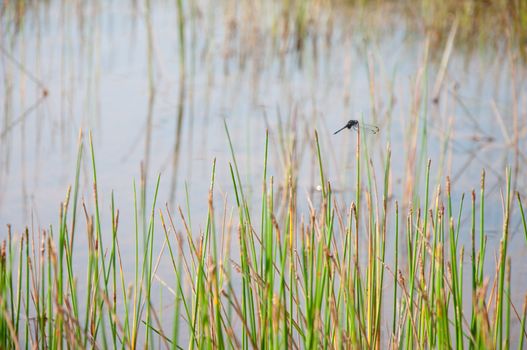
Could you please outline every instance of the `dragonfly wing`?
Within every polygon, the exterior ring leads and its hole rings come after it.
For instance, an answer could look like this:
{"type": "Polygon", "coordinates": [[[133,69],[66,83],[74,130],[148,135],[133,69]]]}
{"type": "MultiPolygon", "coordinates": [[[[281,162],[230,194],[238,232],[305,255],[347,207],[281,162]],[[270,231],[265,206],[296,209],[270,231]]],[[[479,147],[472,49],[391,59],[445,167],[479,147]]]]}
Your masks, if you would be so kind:
{"type": "Polygon", "coordinates": [[[361,129],[372,133],[375,134],[379,132],[379,128],[376,126],[368,124],[362,123],[360,125],[361,129]]]}

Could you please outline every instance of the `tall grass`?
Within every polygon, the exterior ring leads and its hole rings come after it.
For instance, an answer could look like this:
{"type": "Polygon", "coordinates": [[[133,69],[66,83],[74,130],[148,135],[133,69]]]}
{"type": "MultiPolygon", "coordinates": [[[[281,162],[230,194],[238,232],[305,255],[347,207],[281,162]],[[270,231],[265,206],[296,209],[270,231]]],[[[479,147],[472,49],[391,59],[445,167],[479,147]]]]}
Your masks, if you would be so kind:
{"type": "Polygon", "coordinates": [[[298,192],[292,180],[288,179],[283,203],[278,203],[273,177],[269,173],[269,133],[265,137],[260,208],[251,207],[242,183],[233,140],[225,124],[228,144],[232,157],[229,167],[235,204],[233,218],[227,219],[227,208],[219,215],[215,205],[216,160],[212,164],[206,218],[201,230],[195,233],[190,223],[190,194],[187,190],[186,209],[158,206],[160,176],[156,182],[149,215],[138,204],[138,199],[146,196],[147,188],[134,186],[133,213],[134,245],[133,266],[123,266],[121,244],[125,233],[119,232],[119,213],[111,192],[110,225],[102,225],[95,152],[90,134],[89,149],[92,170],[93,208],[79,200],[81,160],[84,156],[84,139],[80,136],[75,179],[60,207],[58,226],[36,232],[26,229],[22,235],[13,235],[9,226],[0,254],[0,348],[61,348],[65,347],[122,348],[304,348],[509,348],[515,343],[521,350],[527,336],[525,329],[527,305],[514,305],[511,295],[526,285],[513,277],[508,251],[514,203],[519,207],[517,218],[527,242],[527,227],[521,196],[511,192],[511,172],[507,168],[507,182],[503,197],[503,223],[500,243],[492,270],[485,263],[492,260],[492,250],[488,247],[484,216],[485,176],[482,172],[479,197],[472,190],[470,208],[465,209],[463,196],[458,203],[452,199],[450,180],[446,179],[446,192],[429,186],[434,164],[429,160],[424,170],[425,186],[417,205],[404,213],[390,196],[391,178],[391,150],[387,148],[382,179],[377,180],[365,136],[358,133],[356,148],[355,199],[344,207],[338,202],[324,168],[324,152],[315,131],[313,141],[319,168],[320,193],[309,199],[308,212],[302,212],[297,206],[298,192]],[[80,234],[86,235],[88,256],[85,275],[80,271],[74,242],[80,234]],[[167,261],[175,279],[158,282],[157,268],[161,261],[167,261]],[[157,307],[154,290],[165,290],[172,294],[173,304],[157,307]],[[228,220],[236,228],[232,253],[228,220]],[[463,246],[461,235],[470,235],[470,247],[463,246]],[[84,230],[78,221],[80,207],[84,214],[84,230]],[[134,270],[132,280],[125,279],[126,269],[134,270]],[[171,315],[171,322],[163,322],[163,314],[171,315]],[[461,220],[466,209],[471,220],[461,220]],[[287,209],[278,214],[277,203],[287,209]],[[163,242],[159,252],[155,251],[156,243],[163,242]]]}

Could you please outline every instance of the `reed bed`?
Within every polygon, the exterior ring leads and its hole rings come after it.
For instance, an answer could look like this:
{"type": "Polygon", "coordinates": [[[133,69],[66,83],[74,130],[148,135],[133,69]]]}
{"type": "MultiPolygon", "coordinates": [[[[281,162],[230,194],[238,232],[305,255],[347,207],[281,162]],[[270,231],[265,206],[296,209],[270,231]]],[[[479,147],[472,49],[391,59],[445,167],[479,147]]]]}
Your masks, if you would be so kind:
{"type": "MultiPolygon", "coordinates": [[[[91,139],[79,138],[75,177],[60,206],[57,224],[35,229],[31,224],[21,233],[7,226],[0,249],[0,348],[8,348],[295,348],[478,348],[522,349],[526,340],[527,289],[511,269],[512,261],[523,257],[509,254],[512,231],[522,233],[521,244],[527,244],[527,227],[523,195],[516,191],[520,165],[506,169],[502,200],[502,222],[498,246],[487,243],[492,228],[486,218],[487,178],[483,170],[476,190],[467,189],[467,196],[458,197],[443,172],[450,132],[446,133],[441,159],[427,160],[429,89],[416,78],[416,90],[405,138],[405,182],[393,181],[390,146],[381,152],[382,172],[378,177],[372,164],[374,156],[364,135],[356,134],[353,173],[341,175],[354,179],[353,199],[343,203],[328,174],[328,148],[313,128],[309,129],[308,145],[298,146],[315,158],[319,188],[305,198],[296,178],[301,169],[287,140],[279,136],[284,175],[275,178],[269,168],[272,143],[268,132],[263,136],[261,191],[250,195],[235,153],[236,141],[225,124],[226,149],[231,155],[229,164],[212,162],[206,213],[200,225],[192,224],[191,191],[176,195],[174,179],[169,193],[160,192],[161,174],[153,184],[147,180],[156,78],[150,1],[145,1],[143,14],[147,29],[148,54],[147,65],[149,104],[143,173],[138,183],[133,182],[132,215],[124,226],[112,192],[101,192],[97,176],[97,156],[91,139]],[[216,167],[226,167],[230,175],[232,201],[217,205],[216,167]],[[91,183],[91,201],[82,200],[82,179],[91,183]],[[82,160],[90,160],[91,174],[82,176],[82,160]],[[110,209],[101,205],[100,197],[111,198],[110,209]],[[182,208],[160,203],[170,197],[169,203],[184,203],[182,208]],[[161,278],[160,267],[170,272],[171,278],[161,278]],[[429,179],[436,173],[444,188],[429,179]],[[519,303],[517,295],[526,295],[519,303]]],[[[507,31],[508,54],[517,51],[523,60],[526,11],[522,1],[495,1],[500,16],[486,10],[484,2],[467,1],[460,10],[459,3],[421,0],[418,13],[430,38],[430,49],[443,57],[431,100],[436,104],[453,46],[486,46],[489,33],[478,28],[507,31]]],[[[318,6],[333,6],[323,1],[287,1],[271,25],[275,55],[287,55],[290,41],[300,54],[316,36],[331,35],[332,21],[317,22],[318,6]]],[[[193,49],[186,33],[196,30],[193,18],[184,17],[188,4],[178,0],[176,6],[181,91],[172,166],[174,177],[178,168],[186,73],[191,79],[193,49]]],[[[0,18],[17,13],[6,26],[15,40],[26,11],[38,4],[10,1],[0,18]]],[[[372,120],[390,124],[375,105],[380,90],[375,90],[374,64],[368,59],[372,120]]],[[[258,56],[260,51],[254,49],[259,42],[255,33],[238,57],[258,56]]],[[[7,133],[26,117],[10,120],[6,112],[7,133]]],[[[515,133],[521,128],[517,111],[513,113],[515,133]]],[[[510,146],[519,149],[520,135],[516,134],[510,146]]],[[[428,56],[424,61],[424,79],[428,81],[428,56]]],[[[49,91],[36,81],[45,99],[49,91]]],[[[79,17],[87,16],[78,5],[79,17]]],[[[359,1],[364,6],[378,1],[359,1]]]]}
{"type": "Polygon", "coordinates": [[[92,166],[93,209],[79,199],[80,163],[86,152],[80,138],[75,179],[60,207],[58,225],[35,233],[28,228],[20,236],[7,227],[7,238],[2,242],[0,260],[0,348],[6,348],[260,348],[511,348],[513,344],[521,350],[527,338],[525,327],[527,304],[515,305],[511,297],[512,290],[525,285],[511,274],[511,258],[508,253],[512,207],[517,206],[517,215],[527,243],[527,227],[522,198],[511,190],[511,171],[507,169],[507,185],[503,192],[503,222],[499,247],[492,269],[484,269],[493,252],[488,246],[485,219],[485,172],[481,176],[480,189],[470,193],[469,205],[452,200],[449,179],[445,190],[430,188],[431,160],[425,167],[425,190],[417,205],[404,210],[389,194],[391,183],[391,151],[387,148],[382,178],[377,179],[371,168],[366,142],[357,136],[355,174],[356,178],[355,199],[344,208],[338,204],[324,169],[324,151],[314,130],[313,146],[319,166],[320,193],[308,199],[308,211],[302,212],[298,206],[298,190],[290,180],[279,200],[274,177],[267,173],[269,138],[266,133],[260,208],[251,207],[242,182],[231,137],[226,125],[226,133],[232,157],[229,167],[235,203],[230,220],[226,207],[221,215],[214,205],[216,162],[212,164],[206,219],[198,233],[189,223],[190,210],[187,193],[187,208],[174,210],[158,203],[159,176],[156,183],[151,209],[140,210],[146,194],[143,181],[134,191],[134,235],[119,232],[119,213],[111,193],[111,224],[101,224],[95,154],[90,135],[88,148],[92,166]],[[88,237],[86,275],[75,268],[76,253],[74,241],[81,235],[88,237]],[[121,245],[124,239],[134,241],[134,265],[123,266],[121,245]],[[161,281],[155,275],[160,262],[169,265],[174,279],[161,281]],[[167,290],[173,301],[170,306],[158,307],[156,291],[167,290]],[[464,246],[460,237],[470,235],[470,245],[464,246]],[[133,270],[133,278],[126,279],[125,269],[133,270]],[[465,211],[471,220],[460,220],[465,211]],[[163,240],[161,249],[153,243],[163,240]],[[168,314],[170,322],[161,320],[168,314]]]}

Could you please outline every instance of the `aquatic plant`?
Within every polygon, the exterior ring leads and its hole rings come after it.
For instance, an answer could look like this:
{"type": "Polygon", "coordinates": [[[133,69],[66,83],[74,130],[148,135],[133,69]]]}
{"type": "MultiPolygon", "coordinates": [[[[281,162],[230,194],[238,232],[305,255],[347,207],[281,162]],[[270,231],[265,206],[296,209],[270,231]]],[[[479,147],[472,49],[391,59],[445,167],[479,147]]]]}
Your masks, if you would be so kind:
{"type": "Polygon", "coordinates": [[[285,191],[282,214],[278,213],[274,178],[267,173],[269,139],[266,135],[260,209],[251,207],[242,183],[231,136],[225,127],[233,160],[229,166],[235,200],[233,212],[225,208],[220,216],[214,204],[216,161],[212,163],[207,216],[199,233],[189,225],[189,192],[186,211],[158,205],[159,176],[156,183],[150,212],[142,219],[137,202],[146,190],[141,184],[138,193],[134,183],[134,234],[119,232],[119,214],[111,192],[111,225],[101,224],[95,153],[90,134],[89,147],[92,165],[93,209],[79,199],[80,166],[84,151],[82,136],[79,140],[76,177],[60,207],[58,226],[37,232],[29,229],[17,236],[9,229],[0,254],[0,335],[2,348],[122,347],[131,348],[156,346],[202,348],[335,348],[350,347],[373,348],[426,348],[430,347],[509,348],[516,342],[521,349],[525,340],[526,305],[515,305],[510,297],[514,287],[524,285],[511,275],[508,247],[510,239],[511,206],[518,205],[523,232],[527,240],[527,229],[521,196],[511,192],[509,168],[503,200],[503,225],[498,253],[491,271],[484,267],[490,258],[484,216],[485,176],[482,172],[479,196],[472,190],[469,209],[464,209],[464,200],[453,202],[448,178],[445,192],[428,188],[432,162],[428,161],[425,170],[425,190],[418,207],[411,207],[403,214],[397,200],[388,198],[391,179],[390,147],[385,154],[383,178],[378,181],[369,163],[367,144],[358,132],[356,148],[356,198],[343,209],[336,200],[330,181],[325,174],[323,153],[316,131],[313,140],[319,165],[320,191],[316,198],[309,198],[309,211],[301,212],[297,206],[297,190],[290,181],[285,191]],[[78,253],[74,249],[74,241],[80,235],[87,235],[88,262],[85,275],[75,265],[78,253]],[[123,267],[122,240],[134,241],[133,266],[123,267]],[[155,291],[166,290],[172,295],[173,304],[156,307],[155,291]],[[174,279],[162,280],[155,274],[162,261],[169,263],[174,279]],[[470,234],[470,246],[461,245],[460,235],[470,234]],[[84,215],[84,230],[77,220],[80,207],[84,215]],[[470,220],[461,222],[462,213],[469,210],[470,220]],[[134,269],[133,279],[126,279],[126,269],[134,269]],[[163,245],[154,251],[155,241],[163,238],[163,245]],[[395,236],[393,245],[387,245],[387,235],[395,236]],[[163,322],[162,314],[170,314],[170,322],[163,322]],[[146,218],[145,230],[139,223],[146,218]]]}

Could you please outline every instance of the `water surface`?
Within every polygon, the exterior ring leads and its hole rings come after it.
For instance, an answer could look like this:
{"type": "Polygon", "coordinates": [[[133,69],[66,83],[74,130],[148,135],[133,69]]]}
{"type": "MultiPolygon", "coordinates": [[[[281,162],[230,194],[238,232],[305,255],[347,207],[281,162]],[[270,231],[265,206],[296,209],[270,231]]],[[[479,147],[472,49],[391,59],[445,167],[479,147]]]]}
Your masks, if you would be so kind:
{"type": "MultiPolygon", "coordinates": [[[[229,170],[231,159],[224,122],[232,137],[243,182],[257,209],[262,182],[263,156],[266,129],[270,136],[270,170],[279,191],[290,176],[299,186],[299,209],[307,211],[307,197],[316,200],[320,182],[313,144],[315,129],[319,133],[326,174],[344,209],[355,197],[356,132],[332,133],[353,118],[380,126],[380,134],[367,136],[369,155],[380,187],[388,144],[392,151],[391,206],[396,198],[407,210],[423,193],[426,162],[432,158],[431,193],[440,185],[444,191],[446,175],[452,179],[452,193],[457,204],[464,192],[468,209],[471,189],[478,189],[481,169],[487,170],[486,222],[489,226],[489,241],[495,245],[500,239],[506,166],[511,166],[513,186],[526,199],[526,68],[514,45],[486,43],[471,45],[461,27],[454,33],[455,20],[450,20],[440,40],[393,6],[356,8],[340,3],[309,7],[304,31],[279,1],[250,4],[227,1],[184,4],[184,22],[180,27],[175,2],[96,2],[78,5],[65,1],[31,4],[19,22],[4,14],[2,26],[0,149],[0,228],[9,223],[18,234],[28,225],[35,233],[58,223],[59,205],[64,199],[67,187],[74,182],[79,129],[83,129],[84,156],[81,168],[81,195],[88,208],[93,208],[92,182],[87,133],[92,131],[96,160],[103,222],[109,222],[112,190],[120,213],[120,231],[125,238],[133,233],[133,181],[140,185],[141,167],[145,170],[149,204],[157,175],[161,174],[158,206],[185,207],[187,190],[193,226],[204,229],[212,164],[216,158],[216,206],[232,208],[235,204],[229,170]],[[451,51],[447,38],[452,33],[451,51]]],[[[511,251],[514,275],[523,282],[527,272],[520,262],[527,250],[518,219],[512,221],[511,251]]],[[[133,252],[133,239],[123,239],[122,247],[125,257],[133,252]]],[[[518,288],[513,298],[520,302],[525,288],[518,288]]],[[[169,264],[160,267],[160,276],[170,274],[169,264]]],[[[82,266],[83,253],[79,250],[78,265],[82,266]]]]}

